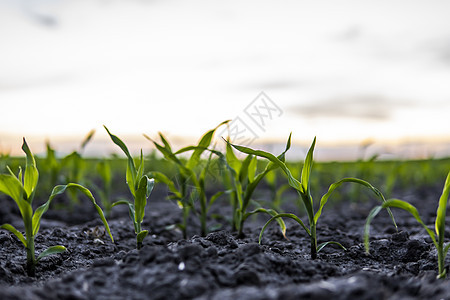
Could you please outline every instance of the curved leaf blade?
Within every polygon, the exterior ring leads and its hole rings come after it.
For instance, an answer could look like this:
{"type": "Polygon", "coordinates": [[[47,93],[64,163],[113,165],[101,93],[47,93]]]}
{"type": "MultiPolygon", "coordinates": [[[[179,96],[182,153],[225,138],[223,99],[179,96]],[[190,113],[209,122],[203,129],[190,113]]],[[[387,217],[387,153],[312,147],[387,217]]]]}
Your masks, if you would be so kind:
{"type": "Polygon", "coordinates": [[[301,176],[301,182],[302,188],[304,193],[309,195],[309,190],[310,184],[309,179],[312,171],[313,159],[313,154],[316,142],[316,137],[314,137],[313,141],[309,149],[302,169],[301,176]]]}
{"type": "Polygon", "coordinates": [[[336,245],[340,247],[344,250],[346,251],[348,249],[338,242],[333,241],[329,241],[327,242],[321,243],[317,248],[317,252],[319,252],[324,248],[329,245],[332,244],[336,245]]]}
{"type": "Polygon", "coordinates": [[[449,172],[446,179],[444,186],[443,191],[440,197],[439,202],[435,224],[435,231],[438,236],[439,244],[443,245],[444,241],[445,229],[445,222],[447,206],[448,201],[450,193],[450,172],[449,172]]]}
{"type": "Polygon", "coordinates": [[[66,247],[59,245],[55,246],[53,246],[48,248],[42,252],[41,252],[39,256],[38,256],[36,261],[38,261],[44,257],[55,254],[61,253],[66,251],[67,250],[66,247]]]}
{"type": "Polygon", "coordinates": [[[81,185],[74,183],[70,183],[66,185],[61,185],[55,186],[48,200],[44,204],[37,208],[34,214],[32,220],[32,224],[34,236],[38,232],[40,225],[40,221],[42,216],[48,209],[50,204],[56,196],[62,194],[68,189],[73,188],[71,189],[76,189],[83,193],[86,197],[87,196],[94,206],[102,221],[110,237],[112,242],[115,242],[112,235],[107,221],[102,210],[98,205],[95,200],[92,194],[88,189],[81,185]]]}
{"type": "Polygon", "coordinates": [[[31,151],[26,142],[25,138],[23,138],[23,142],[22,149],[26,154],[26,166],[24,174],[23,183],[24,189],[26,193],[28,202],[32,201],[38,181],[39,175],[34,157],[31,151]]]}
{"type": "Polygon", "coordinates": [[[26,248],[28,244],[26,239],[25,239],[24,235],[13,226],[10,224],[4,224],[0,226],[0,228],[7,230],[14,234],[23,244],[25,247],[26,248]]]}
{"type": "Polygon", "coordinates": [[[306,231],[309,236],[311,236],[310,230],[307,228],[301,220],[301,219],[296,216],[295,214],[287,213],[281,213],[274,216],[266,222],[266,223],[261,230],[259,237],[259,243],[261,243],[262,237],[263,234],[269,224],[273,221],[278,218],[284,218],[282,217],[290,218],[294,220],[299,224],[300,224],[302,228],[306,231]]]}

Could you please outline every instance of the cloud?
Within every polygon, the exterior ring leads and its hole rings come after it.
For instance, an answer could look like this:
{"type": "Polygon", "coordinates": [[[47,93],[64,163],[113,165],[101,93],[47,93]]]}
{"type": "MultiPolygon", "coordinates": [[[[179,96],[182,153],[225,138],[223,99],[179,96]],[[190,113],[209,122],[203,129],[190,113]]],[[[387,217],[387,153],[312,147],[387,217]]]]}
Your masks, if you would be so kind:
{"type": "Polygon", "coordinates": [[[410,106],[415,103],[411,101],[396,101],[380,95],[352,95],[354,96],[342,97],[337,97],[315,102],[316,103],[308,104],[295,105],[288,108],[287,111],[301,116],[305,118],[318,118],[322,117],[333,118],[356,118],[373,120],[378,121],[385,121],[390,119],[393,109],[410,106]]]}

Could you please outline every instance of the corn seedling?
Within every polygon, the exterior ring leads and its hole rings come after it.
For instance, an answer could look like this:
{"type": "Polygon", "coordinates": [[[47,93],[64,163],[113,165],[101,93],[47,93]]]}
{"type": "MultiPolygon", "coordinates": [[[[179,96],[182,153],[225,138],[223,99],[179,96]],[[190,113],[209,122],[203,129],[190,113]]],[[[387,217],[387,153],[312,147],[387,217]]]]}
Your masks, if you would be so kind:
{"type": "Polygon", "coordinates": [[[220,152],[208,148],[211,144],[215,131],[221,126],[230,121],[224,121],[214,128],[204,134],[197,145],[185,147],[173,153],[172,148],[168,141],[161,133],[159,134],[162,144],[160,144],[145,135],[144,136],[152,142],[158,151],[162,153],[167,160],[175,164],[178,170],[178,178],[180,184],[177,183],[176,179],[172,180],[163,173],[159,172],[152,172],[148,175],[167,185],[172,194],[169,198],[177,201],[178,206],[182,209],[183,219],[183,223],[177,225],[182,231],[185,239],[187,236],[187,221],[191,211],[194,211],[199,217],[201,225],[201,235],[204,236],[208,233],[207,222],[208,213],[213,203],[224,193],[221,191],[217,192],[208,199],[206,195],[205,179],[211,162],[213,153],[220,158],[223,156],[220,152]],[[198,174],[195,169],[201,164],[201,155],[206,151],[210,153],[207,163],[198,174]],[[178,157],[180,155],[190,151],[193,151],[188,160],[184,160],[178,157]],[[199,204],[199,212],[196,211],[195,203],[197,200],[199,204]]]}
{"type": "MultiPolygon", "coordinates": [[[[276,164],[269,162],[261,173],[257,173],[257,157],[252,154],[250,154],[242,161],[238,159],[234,153],[230,143],[227,141],[226,158],[234,187],[234,190],[232,194],[233,217],[233,228],[238,231],[238,236],[244,236],[243,232],[245,221],[252,215],[259,213],[269,214],[270,216],[274,216],[278,214],[274,209],[266,209],[260,206],[257,201],[253,202],[257,207],[257,208],[249,212],[247,211],[254,192],[259,183],[272,171],[278,168],[276,164]]],[[[285,153],[290,149],[290,136],[283,153],[279,155],[277,159],[284,162],[285,158],[285,153]]],[[[283,219],[277,219],[284,236],[286,229],[283,219]]]]}
{"type": "MultiPolygon", "coordinates": [[[[274,216],[264,225],[260,233],[259,241],[261,242],[262,236],[266,228],[271,222],[280,218],[290,218],[296,221],[307,233],[310,238],[310,243],[311,259],[317,258],[317,253],[321,251],[324,247],[330,244],[334,244],[346,249],[340,243],[333,241],[324,242],[319,245],[317,243],[317,223],[322,213],[323,208],[327,202],[333,191],[344,183],[349,182],[357,183],[370,189],[378,197],[385,203],[384,196],[374,187],[369,183],[363,180],[355,178],[344,178],[330,185],[327,193],[322,196],[318,210],[314,213],[314,202],[311,195],[310,184],[310,176],[312,171],[313,161],[313,153],[316,141],[315,137],[309,149],[302,169],[300,181],[293,177],[291,172],[284,161],[270,153],[264,151],[251,149],[243,146],[233,145],[234,148],[244,153],[266,158],[276,166],[280,167],[288,177],[289,185],[297,191],[303,203],[307,213],[309,222],[309,229],[299,217],[291,213],[281,213],[274,216]]],[[[393,220],[393,217],[389,210],[389,212],[393,220]]]]}
{"type": "Polygon", "coordinates": [[[126,182],[134,199],[133,203],[127,200],[120,200],[113,203],[112,207],[119,205],[127,205],[129,209],[129,214],[134,226],[134,228],[136,235],[136,246],[138,250],[142,247],[144,238],[148,235],[148,230],[142,230],[141,225],[143,221],[145,213],[145,208],[147,204],[147,199],[150,195],[154,186],[154,179],[150,179],[145,175],[143,175],[144,171],[144,164],[143,153],[141,149],[141,152],[139,165],[137,169],[134,160],[124,142],[119,138],[111,133],[106,126],[104,126],[110,137],[115,144],[120,147],[127,157],[126,182]]]}
{"type": "Polygon", "coordinates": [[[112,181],[112,174],[111,170],[110,161],[106,159],[101,160],[103,161],[98,162],[96,166],[97,172],[102,180],[102,187],[97,189],[99,193],[100,200],[107,216],[111,213],[112,205],[111,199],[112,181]]]}
{"type": "Polygon", "coordinates": [[[101,218],[104,225],[112,241],[113,239],[107,222],[100,207],[96,203],[94,198],[89,190],[79,184],[71,183],[64,185],[55,186],[48,200],[33,212],[32,202],[34,197],[39,176],[34,157],[24,138],[22,148],[26,155],[26,165],[24,173],[21,168],[17,177],[8,166],[9,174],[0,174],[0,192],[10,196],[16,203],[22,216],[25,230],[25,236],[13,226],[9,224],[4,224],[0,227],[11,232],[22,242],[26,249],[27,255],[27,271],[30,276],[34,276],[35,272],[35,266],[40,259],[49,255],[64,252],[66,248],[60,245],[50,247],[40,253],[38,257],[35,256],[35,238],[38,233],[40,226],[41,217],[48,209],[53,199],[67,190],[79,190],[91,200],[101,218]]]}
{"type": "MultiPolygon", "coordinates": [[[[91,130],[83,140],[80,147],[79,151],[74,151],[62,159],[61,166],[68,169],[68,173],[65,180],[67,182],[78,182],[86,185],[84,173],[86,169],[86,161],[82,157],[82,153],[87,144],[89,143],[95,133],[95,130],[91,130]]],[[[77,197],[76,191],[72,190],[68,192],[71,200],[71,204],[79,204],[79,201],[77,197]]]]}
{"type": "Polygon", "coordinates": [[[369,253],[369,243],[370,223],[379,212],[384,208],[399,208],[409,212],[426,231],[432,240],[435,247],[436,247],[438,256],[438,278],[445,278],[446,276],[445,259],[450,247],[450,243],[444,246],[445,230],[445,222],[447,206],[450,193],[450,172],[449,172],[446,179],[443,190],[439,200],[435,222],[435,231],[431,230],[422,220],[416,207],[405,201],[398,199],[389,199],[381,205],[373,208],[367,218],[364,230],[364,240],[366,252],[369,253]]]}
{"type": "Polygon", "coordinates": [[[59,183],[58,182],[58,181],[62,165],[56,157],[56,152],[51,146],[49,141],[47,141],[46,144],[47,153],[45,158],[44,161],[44,171],[48,177],[48,181],[49,187],[52,187],[59,183]]]}

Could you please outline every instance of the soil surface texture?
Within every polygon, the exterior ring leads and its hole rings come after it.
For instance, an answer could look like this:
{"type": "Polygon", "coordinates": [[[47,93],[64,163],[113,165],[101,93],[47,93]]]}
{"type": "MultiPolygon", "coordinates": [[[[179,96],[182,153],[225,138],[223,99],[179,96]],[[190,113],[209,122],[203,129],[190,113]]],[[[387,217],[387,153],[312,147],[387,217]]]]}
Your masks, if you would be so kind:
{"type": "MultiPolygon", "coordinates": [[[[296,222],[286,219],[287,238],[283,237],[276,222],[272,223],[263,235],[262,244],[258,243],[259,232],[267,217],[263,215],[246,220],[245,237],[238,237],[229,224],[229,207],[226,199],[215,203],[210,215],[221,215],[223,219],[211,218],[207,224],[213,227],[221,222],[226,224],[203,237],[199,236],[200,226],[194,215],[189,224],[189,238],[183,239],[181,232],[169,225],[181,222],[182,215],[176,204],[166,199],[167,191],[159,185],[150,197],[142,227],[150,232],[140,250],[136,250],[136,238],[126,207],[116,206],[108,219],[115,242],[110,241],[94,209],[88,200],[82,199],[80,205],[68,210],[52,208],[43,216],[41,229],[36,239],[36,253],[52,245],[65,245],[68,251],[43,258],[37,266],[35,278],[26,275],[26,250],[17,238],[5,230],[0,230],[0,299],[218,299],[284,299],[450,299],[450,283],[448,279],[437,279],[437,252],[423,228],[406,212],[393,209],[398,226],[397,232],[385,210],[373,220],[370,239],[371,253],[365,254],[362,235],[366,217],[377,202],[334,202],[330,199],[318,223],[317,233],[319,242],[337,241],[346,247],[346,251],[333,245],[324,248],[315,260],[310,259],[310,242],[306,233],[296,222]]],[[[426,189],[395,192],[397,197],[415,204],[425,222],[433,228],[438,200],[443,188],[440,184],[426,189]]],[[[19,212],[12,200],[3,195],[0,198],[0,224],[11,223],[22,231],[23,227],[19,212]]],[[[296,210],[296,205],[286,206],[286,211],[299,214],[307,224],[307,218],[296,210]]],[[[258,195],[262,197],[269,192],[259,188],[258,195]]]]}

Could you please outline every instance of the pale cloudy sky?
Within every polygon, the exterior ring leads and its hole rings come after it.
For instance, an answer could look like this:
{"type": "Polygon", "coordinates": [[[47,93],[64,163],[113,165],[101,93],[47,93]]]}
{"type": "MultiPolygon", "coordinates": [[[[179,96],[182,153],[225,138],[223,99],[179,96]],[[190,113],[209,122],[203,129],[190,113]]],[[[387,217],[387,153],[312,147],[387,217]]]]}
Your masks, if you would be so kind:
{"type": "Polygon", "coordinates": [[[350,141],[358,143],[367,139],[378,141],[450,139],[450,32],[450,1],[334,1],[253,1],[108,0],[0,0],[0,101],[2,109],[0,121],[0,148],[13,150],[20,149],[21,137],[25,136],[32,141],[36,149],[43,148],[45,139],[56,142],[62,139],[79,141],[90,129],[97,129],[96,139],[105,138],[103,123],[118,135],[139,137],[143,133],[153,136],[160,130],[174,138],[178,136],[198,138],[204,132],[226,119],[241,119],[260,141],[270,139],[285,140],[291,130],[296,141],[308,144],[316,134],[323,143],[350,141]],[[261,128],[246,119],[245,109],[263,91],[281,111],[261,128]]]}

